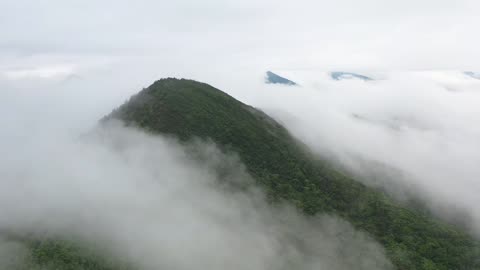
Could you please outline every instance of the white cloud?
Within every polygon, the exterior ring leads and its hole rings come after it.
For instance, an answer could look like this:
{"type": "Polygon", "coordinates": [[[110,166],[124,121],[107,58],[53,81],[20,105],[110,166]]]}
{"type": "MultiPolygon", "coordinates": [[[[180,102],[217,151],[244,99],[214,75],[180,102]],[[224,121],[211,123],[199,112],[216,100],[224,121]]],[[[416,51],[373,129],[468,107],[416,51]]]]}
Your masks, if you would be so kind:
{"type": "MultiPolygon", "coordinates": [[[[478,157],[479,81],[462,75],[459,71],[479,71],[480,40],[476,34],[480,19],[478,13],[480,2],[475,0],[445,1],[347,1],[233,1],[214,0],[200,3],[196,1],[59,1],[6,0],[0,2],[0,107],[1,141],[20,140],[4,146],[27,163],[33,154],[40,158],[43,144],[57,138],[54,134],[77,133],[88,130],[101,117],[134,93],[158,78],[173,76],[191,78],[206,82],[230,93],[248,103],[262,107],[283,121],[293,133],[319,152],[332,154],[346,164],[363,172],[365,168],[358,158],[386,163],[403,173],[405,177],[382,180],[392,191],[411,186],[428,201],[437,213],[446,215],[465,209],[472,218],[468,223],[474,230],[479,231],[480,215],[477,209],[479,185],[478,157]],[[261,76],[269,68],[299,83],[301,88],[272,87],[261,84],[261,76]],[[350,81],[332,82],[327,75],[330,70],[356,71],[380,79],[374,82],[350,81]],[[65,80],[71,73],[82,79],[65,80]],[[411,70],[440,70],[433,72],[411,72],[411,70]],[[363,120],[356,119],[352,114],[358,114],[363,120]]],[[[90,192],[80,181],[90,170],[73,166],[76,162],[86,167],[96,152],[89,148],[85,154],[67,164],[72,172],[64,172],[58,168],[32,165],[42,175],[49,175],[51,168],[57,178],[75,176],[80,188],[90,192]]],[[[56,148],[58,156],[48,156],[45,162],[63,164],[63,154],[80,150],[68,140],[56,148]]],[[[105,152],[106,168],[94,172],[111,177],[109,168],[126,164],[105,152]]],[[[92,204],[98,203],[105,189],[94,193],[92,204]]],[[[131,191],[109,197],[111,204],[131,191]]],[[[129,229],[132,221],[116,212],[129,229]]],[[[156,225],[161,221],[148,217],[138,216],[156,225]]],[[[125,176],[140,169],[127,166],[125,176]]],[[[217,237],[222,238],[226,228],[220,227],[217,237]]],[[[125,178],[123,190],[132,188],[125,178]]],[[[151,193],[142,189],[153,200],[158,203],[151,193]]],[[[74,198],[85,195],[65,193],[74,198]]],[[[77,205],[64,205],[76,209],[77,205]]],[[[258,263],[265,258],[256,257],[258,263]]]]}
{"type": "Polygon", "coordinates": [[[213,0],[200,3],[186,0],[173,2],[157,1],[138,1],[134,3],[125,1],[50,1],[46,4],[38,1],[7,1],[0,3],[2,22],[0,26],[0,59],[13,54],[15,59],[8,58],[10,62],[18,62],[33,55],[42,54],[82,57],[111,57],[119,59],[120,64],[108,64],[112,68],[118,68],[129,63],[124,57],[137,59],[136,70],[141,70],[145,59],[160,65],[175,62],[170,67],[170,72],[196,71],[197,67],[205,64],[218,69],[236,66],[260,66],[264,68],[304,68],[339,69],[348,68],[382,70],[389,69],[479,69],[478,37],[474,34],[480,19],[475,12],[480,6],[478,1],[465,0],[457,1],[382,1],[378,0],[360,1],[311,1],[307,0],[278,3],[274,1],[227,1],[213,0]]]}
{"type": "Polygon", "coordinates": [[[74,68],[71,66],[64,65],[66,66],[47,66],[28,69],[24,69],[8,70],[3,72],[3,75],[8,79],[18,80],[21,79],[33,79],[37,78],[42,79],[50,79],[66,77],[74,74],[74,68]]]}
{"type": "MultiPolygon", "coordinates": [[[[385,257],[383,249],[366,234],[355,230],[347,222],[332,216],[306,217],[287,206],[275,207],[268,205],[259,190],[237,191],[222,184],[215,168],[222,165],[222,180],[247,182],[251,180],[236,157],[223,154],[212,143],[197,142],[183,147],[172,139],[149,135],[116,125],[110,125],[80,138],[74,138],[44,129],[28,139],[16,137],[4,138],[1,148],[9,150],[10,155],[1,157],[0,181],[0,230],[20,234],[56,237],[86,244],[89,249],[97,249],[117,258],[121,258],[143,269],[149,269],[165,267],[179,269],[205,268],[214,269],[289,269],[293,267],[307,269],[387,269],[392,266],[385,257]],[[197,153],[199,158],[192,157],[191,152],[197,153]]],[[[12,260],[22,256],[22,246],[11,240],[0,239],[0,267],[18,262],[12,260]]]]}
{"type": "Polygon", "coordinates": [[[476,123],[480,120],[480,80],[473,80],[459,72],[390,72],[376,75],[382,80],[366,82],[359,80],[334,81],[321,71],[283,71],[286,77],[300,83],[301,87],[281,87],[252,83],[248,86],[234,83],[227,88],[234,95],[249,103],[263,108],[286,125],[292,133],[322,155],[332,157],[343,165],[367,177],[362,180],[371,185],[379,186],[401,198],[406,192],[425,201],[427,206],[437,214],[457,223],[468,226],[473,232],[480,234],[480,213],[477,206],[480,202],[477,195],[480,190],[480,171],[477,165],[480,161],[479,144],[480,129],[476,123]]]}

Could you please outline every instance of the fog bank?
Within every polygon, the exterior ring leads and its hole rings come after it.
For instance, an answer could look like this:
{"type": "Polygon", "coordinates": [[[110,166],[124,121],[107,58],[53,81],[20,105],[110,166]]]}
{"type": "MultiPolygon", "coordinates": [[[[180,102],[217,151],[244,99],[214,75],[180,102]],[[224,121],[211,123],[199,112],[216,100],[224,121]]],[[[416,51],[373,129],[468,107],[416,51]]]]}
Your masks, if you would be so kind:
{"type": "MultiPolygon", "coordinates": [[[[45,130],[29,136],[29,140],[12,136],[2,142],[2,148],[12,150],[0,159],[0,205],[0,229],[14,234],[70,240],[109,256],[122,259],[143,269],[163,268],[190,269],[194,268],[225,269],[289,269],[293,267],[304,269],[385,269],[391,267],[381,246],[364,233],[357,231],[345,221],[333,216],[306,217],[287,205],[274,207],[267,204],[261,192],[254,187],[242,193],[227,183],[252,181],[235,154],[221,153],[212,142],[194,141],[187,145],[180,145],[175,139],[149,135],[135,129],[125,128],[119,123],[111,123],[105,127],[80,136],[73,136],[58,131],[52,132],[45,130]],[[217,173],[221,166],[222,174],[217,173]]],[[[21,265],[22,256],[29,254],[21,244],[5,239],[0,242],[0,266],[21,265]]]]}
{"type": "Polygon", "coordinates": [[[357,178],[374,187],[380,187],[401,200],[416,198],[422,201],[428,209],[452,222],[466,226],[474,232],[480,234],[480,214],[478,210],[480,185],[480,151],[480,128],[477,124],[480,120],[480,81],[467,76],[460,71],[382,72],[367,74],[377,79],[373,81],[354,80],[333,81],[326,72],[318,71],[288,71],[278,72],[301,85],[301,87],[291,87],[279,85],[265,85],[259,77],[255,82],[237,87],[234,82],[229,89],[232,94],[247,102],[263,109],[284,124],[298,138],[319,154],[330,159],[362,176],[357,178]]]}

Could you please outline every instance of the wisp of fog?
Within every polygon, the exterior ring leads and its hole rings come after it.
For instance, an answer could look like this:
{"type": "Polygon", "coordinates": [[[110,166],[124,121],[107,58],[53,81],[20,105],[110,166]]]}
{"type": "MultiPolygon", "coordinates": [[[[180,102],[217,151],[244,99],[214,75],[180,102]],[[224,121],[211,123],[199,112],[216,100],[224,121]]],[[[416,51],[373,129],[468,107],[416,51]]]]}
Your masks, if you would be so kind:
{"type": "Polygon", "coordinates": [[[261,108],[281,122],[298,138],[320,155],[336,162],[336,164],[357,174],[357,179],[375,187],[381,188],[402,201],[415,200],[438,216],[456,224],[468,227],[475,235],[480,235],[480,213],[479,209],[480,175],[480,128],[477,124],[480,120],[480,80],[472,78],[459,71],[407,71],[373,73],[373,82],[353,79],[337,81],[330,78],[328,73],[320,71],[287,70],[279,73],[299,83],[298,87],[265,84],[260,80],[248,84],[232,84],[226,87],[234,95],[247,102],[261,108]]]}
{"type": "MultiPolygon", "coordinates": [[[[16,130],[10,129],[1,146],[8,151],[8,155],[2,155],[0,171],[0,230],[15,235],[68,240],[101,253],[144,269],[168,268],[173,269],[292,269],[387,269],[391,267],[381,246],[364,233],[357,231],[345,221],[333,216],[306,217],[287,205],[275,207],[268,204],[261,191],[253,187],[242,191],[232,188],[229,183],[248,183],[252,181],[244,167],[234,153],[224,154],[211,142],[194,141],[182,145],[173,138],[150,135],[114,122],[77,136],[61,131],[38,130],[26,139],[18,134],[27,131],[19,125],[16,130]],[[222,176],[217,173],[221,166],[222,176]]],[[[28,249],[19,242],[0,238],[0,268],[20,266],[28,255],[28,249]]]]}

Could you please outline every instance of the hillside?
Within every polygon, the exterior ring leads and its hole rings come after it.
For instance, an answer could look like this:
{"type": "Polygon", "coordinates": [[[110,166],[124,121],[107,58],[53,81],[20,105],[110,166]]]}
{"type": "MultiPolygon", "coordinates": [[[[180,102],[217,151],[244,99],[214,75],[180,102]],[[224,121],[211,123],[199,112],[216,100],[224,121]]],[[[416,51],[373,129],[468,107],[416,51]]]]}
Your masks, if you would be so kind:
{"type": "MultiPolygon", "coordinates": [[[[306,147],[292,137],[286,129],[261,111],[245,104],[209,85],[190,80],[169,78],[160,80],[133,96],[124,104],[102,119],[102,122],[111,119],[120,119],[128,125],[137,126],[151,133],[172,135],[185,143],[194,138],[211,139],[224,151],[237,153],[250,174],[265,191],[270,202],[289,201],[309,216],[318,213],[330,213],[340,216],[353,224],[357,229],[366,231],[385,247],[388,257],[398,269],[480,269],[480,254],[478,242],[460,230],[424,215],[417,211],[405,208],[397,204],[384,194],[369,188],[341,173],[308,151],[306,147]]],[[[12,239],[24,243],[30,250],[29,266],[21,269],[79,269],[95,270],[134,269],[112,258],[104,257],[93,247],[86,247],[81,244],[55,239],[31,239],[27,238],[12,239]]]]}
{"type": "Polygon", "coordinates": [[[153,133],[171,134],[187,141],[193,137],[210,138],[225,150],[237,152],[250,173],[259,184],[264,187],[271,201],[285,200],[294,204],[306,213],[311,215],[321,212],[333,213],[350,221],[354,226],[371,234],[386,248],[389,257],[398,269],[480,269],[479,245],[465,233],[413,210],[404,208],[391,201],[388,197],[349,178],[311,155],[279,124],[260,111],[238,101],[217,89],[205,84],[189,80],[163,79],[156,82],[133,97],[104,119],[115,118],[123,120],[128,124],[137,125],[153,133]]]}

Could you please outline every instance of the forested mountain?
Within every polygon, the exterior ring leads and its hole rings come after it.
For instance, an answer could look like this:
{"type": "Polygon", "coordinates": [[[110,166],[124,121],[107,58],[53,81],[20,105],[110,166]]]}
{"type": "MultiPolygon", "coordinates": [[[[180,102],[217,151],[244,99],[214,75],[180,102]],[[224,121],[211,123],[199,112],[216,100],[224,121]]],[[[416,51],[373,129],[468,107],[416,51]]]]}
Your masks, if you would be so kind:
{"type": "Polygon", "coordinates": [[[285,128],[259,110],[242,103],[212,86],[191,80],[163,79],[156,82],[133,97],[106,118],[119,118],[129,124],[137,125],[151,132],[175,135],[186,141],[193,137],[210,138],[216,143],[227,150],[237,152],[250,173],[258,183],[263,186],[271,200],[288,200],[309,215],[321,212],[329,212],[340,216],[348,220],[358,228],[366,231],[375,237],[385,247],[392,262],[400,269],[476,269],[480,267],[478,244],[465,233],[414,210],[401,207],[386,196],[348,177],[315,157],[290,135],[285,128]]]}
{"type": "MultiPolygon", "coordinates": [[[[318,213],[328,213],[342,217],[352,223],[354,227],[368,233],[385,247],[388,257],[397,269],[480,269],[479,243],[466,233],[459,229],[396,203],[386,195],[366,186],[337,170],[327,162],[314,155],[301,143],[291,136],[285,128],[261,111],[239,101],[210,85],[190,80],[169,78],[157,81],[130,98],[127,102],[102,119],[101,123],[114,119],[122,120],[128,125],[139,127],[150,133],[171,135],[185,142],[197,138],[213,140],[223,151],[237,153],[249,173],[259,186],[263,188],[270,202],[274,204],[285,201],[294,205],[307,215],[314,215],[318,213]]],[[[124,269],[128,266],[119,266],[109,260],[99,258],[86,251],[79,251],[73,243],[52,240],[20,239],[29,243],[34,263],[40,266],[56,266],[52,269],[124,269]]]]}

